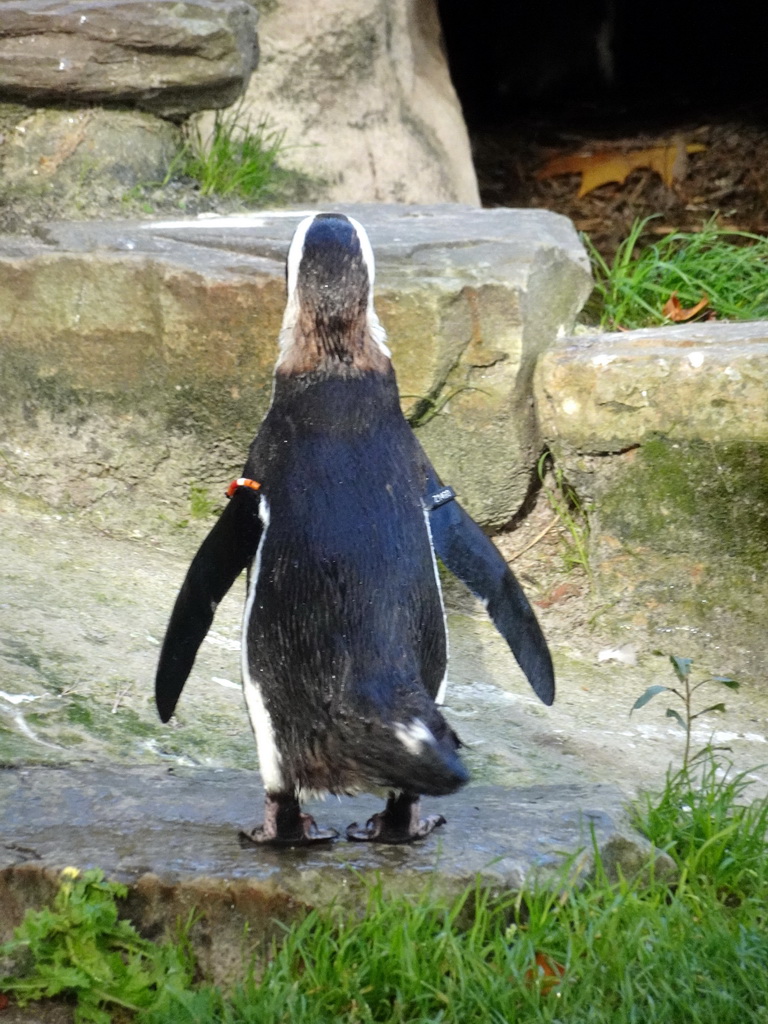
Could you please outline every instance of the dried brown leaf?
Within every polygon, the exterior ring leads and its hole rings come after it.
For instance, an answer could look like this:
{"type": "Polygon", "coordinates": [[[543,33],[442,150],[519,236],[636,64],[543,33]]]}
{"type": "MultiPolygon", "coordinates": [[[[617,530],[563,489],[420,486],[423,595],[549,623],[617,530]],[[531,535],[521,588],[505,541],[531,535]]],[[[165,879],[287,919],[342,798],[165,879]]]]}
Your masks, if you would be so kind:
{"type": "MultiPolygon", "coordinates": [[[[680,174],[682,148],[678,140],[669,144],[623,153],[617,150],[608,150],[590,154],[573,154],[551,158],[536,174],[537,179],[541,180],[564,174],[581,173],[581,183],[578,195],[579,199],[602,185],[612,182],[623,184],[628,176],[637,168],[649,168],[659,174],[664,182],[670,187],[680,174]]],[[[699,144],[690,144],[684,147],[685,154],[703,151],[706,147],[699,144]]]]}
{"type": "Polygon", "coordinates": [[[708,306],[709,301],[707,296],[703,292],[701,300],[696,305],[686,308],[682,307],[676,292],[673,292],[662,308],[662,315],[674,322],[684,322],[691,319],[708,306]]]}

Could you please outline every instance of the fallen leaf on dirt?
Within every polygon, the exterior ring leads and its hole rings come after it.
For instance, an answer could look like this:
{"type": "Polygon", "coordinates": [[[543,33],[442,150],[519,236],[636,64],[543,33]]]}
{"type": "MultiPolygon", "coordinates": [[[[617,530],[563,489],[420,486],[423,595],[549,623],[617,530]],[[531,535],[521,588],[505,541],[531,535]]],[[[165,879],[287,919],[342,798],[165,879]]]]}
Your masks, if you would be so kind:
{"type": "Polygon", "coordinates": [[[9,1001],[8,997],[4,994],[0,993],[0,1010],[6,1009],[9,1005],[9,1001]]]}
{"type": "Polygon", "coordinates": [[[571,597],[580,596],[581,592],[581,588],[577,585],[572,583],[563,583],[558,585],[546,596],[533,602],[539,607],[546,609],[571,597]]]}
{"type": "Polygon", "coordinates": [[[662,308],[662,315],[675,322],[684,322],[692,318],[708,306],[708,298],[703,292],[701,300],[696,305],[686,308],[682,307],[676,292],[673,292],[662,308]]]}
{"type": "Polygon", "coordinates": [[[542,952],[536,952],[535,957],[535,966],[528,969],[525,974],[525,981],[528,986],[539,985],[544,992],[549,991],[559,984],[565,972],[565,967],[542,952]]]}
{"type": "Polygon", "coordinates": [[[608,150],[590,154],[575,154],[553,157],[536,174],[537,181],[564,174],[577,173],[582,175],[578,198],[607,183],[614,182],[622,184],[633,171],[639,168],[649,168],[659,174],[669,187],[680,177],[681,156],[702,151],[707,147],[699,144],[680,145],[674,141],[666,145],[631,151],[625,153],[617,150],[608,150]]]}

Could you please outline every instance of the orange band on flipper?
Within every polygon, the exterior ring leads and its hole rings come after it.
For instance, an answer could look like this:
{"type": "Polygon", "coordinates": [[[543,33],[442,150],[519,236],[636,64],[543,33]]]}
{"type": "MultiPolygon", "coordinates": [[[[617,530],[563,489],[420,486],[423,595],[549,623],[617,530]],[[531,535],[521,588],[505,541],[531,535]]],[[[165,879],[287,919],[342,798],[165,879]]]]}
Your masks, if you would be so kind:
{"type": "Polygon", "coordinates": [[[237,478],[231,482],[227,489],[226,494],[230,499],[239,487],[246,487],[256,491],[260,490],[261,484],[258,482],[248,478],[237,478]]]}

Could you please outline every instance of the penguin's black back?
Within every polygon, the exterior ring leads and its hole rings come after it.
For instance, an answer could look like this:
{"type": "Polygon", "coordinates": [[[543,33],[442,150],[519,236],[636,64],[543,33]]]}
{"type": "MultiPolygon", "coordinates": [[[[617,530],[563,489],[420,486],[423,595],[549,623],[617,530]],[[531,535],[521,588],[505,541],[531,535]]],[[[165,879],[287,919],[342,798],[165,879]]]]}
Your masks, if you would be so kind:
{"type": "Polygon", "coordinates": [[[338,791],[373,785],[398,786],[419,792],[448,792],[466,778],[449,778],[439,746],[455,752],[456,742],[433,703],[446,666],[445,624],[430,537],[421,500],[425,475],[419,448],[400,410],[393,372],[351,370],[342,375],[277,375],[272,406],[252,449],[246,471],[260,479],[265,531],[253,571],[256,575],[247,632],[249,675],[258,686],[283,754],[283,766],[297,787],[338,791]],[[414,778],[415,764],[407,764],[407,747],[392,736],[415,721],[423,723],[438,741],[436,748],[423,743],[420,760],[427,764],[433,752],[445,779],[414,778]]]}

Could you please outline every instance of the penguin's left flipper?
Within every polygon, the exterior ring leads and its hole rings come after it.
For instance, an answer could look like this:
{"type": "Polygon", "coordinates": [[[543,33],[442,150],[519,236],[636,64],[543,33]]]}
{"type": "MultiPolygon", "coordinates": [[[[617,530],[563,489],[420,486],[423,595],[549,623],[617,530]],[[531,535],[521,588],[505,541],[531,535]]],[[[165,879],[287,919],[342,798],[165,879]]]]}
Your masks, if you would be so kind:
{"type": "Polygon", "coordinates": [[[242,570],[254,560],[263,528],[259,513],[259,496],[245,488],[239,488],[232,496],[217,522],[200,547],[191,564],[174,606],[161,651],[156,677],[155,694],[157,708],[162,721],[167,722],[171,716],[194,663],[197,652],[211,625],[217,606],[242,570]]]}
{"type": "Polygon", "coordinates": [[[451,488],[443,487],[436,476],[429,482],[435,484],[423,501],[428,513],[434,551],[449,571],[462,581],[476,596],[483,600],[494,624],[506,641],[537,696],[547,705],[554,703],[555,681],[550,652],[536,617],[518,581],[493,543],[456,501],[451,488]]]}
{"type": "Polygon", "coordinates": [[[374,842],[392,845],[410,843],[426,837],[436,828],[446,823],[446,819],[441,815],[433,815],[420,819],[420,800],[418,795],[403,792],[397,795],[391,793],[384,811],[374,814],[361,829],[356,822],[347,827],[346,836],[349,841],[358,842],[374,842]]]}

